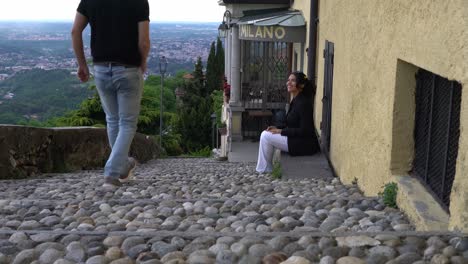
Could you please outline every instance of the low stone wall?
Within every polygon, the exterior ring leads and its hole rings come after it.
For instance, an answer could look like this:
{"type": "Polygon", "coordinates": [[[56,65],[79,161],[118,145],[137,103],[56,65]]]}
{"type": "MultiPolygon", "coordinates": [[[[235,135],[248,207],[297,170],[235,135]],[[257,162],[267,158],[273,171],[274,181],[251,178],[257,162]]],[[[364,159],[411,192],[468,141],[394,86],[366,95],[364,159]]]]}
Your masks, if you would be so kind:
{"type": "MultiPolygon", "coordinates": [[[[103,128],[81,127],[61,128],[37,128],[20,126],[4,125],[0,125],[0,179],[19,178],[25,178],[39,173],[60,172],[67,172],[79,170],[98,169],[103,167],[110,152],[106,130],[103,128]]],[[[141,134],[137,133],[131,146],[130,155],[135,158],[140,162],[145,162],[159,156],[160,150],[156,143],[153,139],[141,134]]]]}

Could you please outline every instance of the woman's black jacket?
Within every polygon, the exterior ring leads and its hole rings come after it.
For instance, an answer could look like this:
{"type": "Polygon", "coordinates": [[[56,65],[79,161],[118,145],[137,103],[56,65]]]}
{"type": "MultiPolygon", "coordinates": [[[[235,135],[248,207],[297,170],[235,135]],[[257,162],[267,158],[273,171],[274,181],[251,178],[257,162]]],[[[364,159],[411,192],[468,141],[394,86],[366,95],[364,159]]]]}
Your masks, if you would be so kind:
{"type": "Polygon", "coordinates": [[[312,99],[300,92],[291,102],[286,118],[286,127],[282,128],[281,136],[287,136],[288,146],[288,151],[290,155],[294,156],[307,155],[311,155],[319,151],[319,144],[315,132],[313,116],[313,112],[312,99]]]}

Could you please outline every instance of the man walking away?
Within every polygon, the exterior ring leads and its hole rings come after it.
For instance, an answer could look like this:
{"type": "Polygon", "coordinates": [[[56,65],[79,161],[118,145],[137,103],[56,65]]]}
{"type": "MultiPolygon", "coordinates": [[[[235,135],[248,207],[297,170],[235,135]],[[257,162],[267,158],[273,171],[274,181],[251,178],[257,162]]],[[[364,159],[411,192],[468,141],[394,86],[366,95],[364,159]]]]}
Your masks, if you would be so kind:
{"type": "Polygon", "coordinates": [[[83,82],[87,82],[89,78],[89,71],[84,53],[82,33],[89,22],[91,29],[91,50],[93,61],[95,82],[106,117],[109,143],[112,150],[104,169],[104,187],[110,187],[121,186],[121,182],[126,181],[132,176],[132,172],[136,165],[136,160],[128,157],[130,146],[136,131],[143,86],[143,75],[147,67],[147,57],[150,49],[149,30],[149,9],[148,0],[81,0],[78,7],[72,31],[73,48],[78,62],[78,78],[83,82]]]}

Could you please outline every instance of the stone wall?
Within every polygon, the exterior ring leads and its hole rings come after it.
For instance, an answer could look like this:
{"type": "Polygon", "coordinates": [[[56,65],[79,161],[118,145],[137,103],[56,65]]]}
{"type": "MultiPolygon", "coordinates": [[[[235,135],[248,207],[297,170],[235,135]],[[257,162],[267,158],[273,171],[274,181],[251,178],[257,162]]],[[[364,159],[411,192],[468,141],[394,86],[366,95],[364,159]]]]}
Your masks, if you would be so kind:
{"type": "MultiPolygon", "coordinates": [[[[0,125],[0,179],[17,178],[23,178],[35,175],[40,173],[59,172],[67,172],[79,170],[100,169],[104,166],[106,160],[110,152],[105,128],[80,127],[64,128],[37,128],[20,126],[0,125]]],[[[140,162],[145,162],[151,159],[158,157],[160,152],[159,148],[154,140],[142,134],[137,133],[131,147],[130,155],[135,158],[140,162]]]]}

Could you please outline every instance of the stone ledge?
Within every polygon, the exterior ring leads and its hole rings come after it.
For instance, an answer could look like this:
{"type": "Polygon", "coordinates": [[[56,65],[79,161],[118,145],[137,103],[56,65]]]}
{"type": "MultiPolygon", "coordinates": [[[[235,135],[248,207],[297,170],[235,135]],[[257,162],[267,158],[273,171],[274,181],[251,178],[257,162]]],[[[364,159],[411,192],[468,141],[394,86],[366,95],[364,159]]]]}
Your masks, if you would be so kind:
{"type": "MultiPolygon", "coordinates": [[[[267,238],[280,236],[282,237],[299,238],[304,236],[317,237],[328,237],[332,238],[349,237],[358,237],[369,236],[373,237],[381,235],[384,236],[409,237],[416,237],[429,238],[434,236],[449,237],[466,237],[467,233],[455,232],[429,232],[407,231],[403,232],[399,231],[363,232],[358,231],[350,232],[333,232],[311,231],[293,231],[283,232],[279,231],[275,232],[230,232],[208,231],[179,231],[157,230],[146,230],[145,232],[137,231],[85,231],[49,230],[21,230],[21,232],[29,235],[49,233],[60,235],[73,235],[96,236],[117,236],[130,237],[135,236],[148,238],[159,237],[169,237],[173,236],[186,238],[207,237],[244,237],[248,236],[263,237],[267,238]]],[[[11,235],[19,232],[18,230],[0,230],[0,235],[11,235]]]]}
{"type": "Polygon", "coordinates": [[[399,207],[412,221],[418,231],[448,231],[449,215],[439,204],[418,180],[410,176],[393,176],[398,185],[397,203],[399,207]]]}
{"type": "MultiPolygon", "coordinates": [[[[249,202],[262,202],[266,203],[271,202],[285,201],[292,202],[316,202],[317,200],[324,201],[334,201],[338,200],[347,201],[375,201],[376,197],[344,197],[337,195],[326,195],[324,196],[313,196],[301,198],[264,198],[260,197],[256,198],[189,198],[171,199],[171,202],[178,203],[183,203],[187,202],[194,203],[197,201],[208,202],[223,202],[231,201],[238,202],[242,201],[249,202]]],[[[8,197],[0,197],[0,204],[8,202],[14,202],[20,204],[32,204],[32,205],[44,203],[53,203],[68,204],[85,201],[94,201],[91,199],[63,199],[59,201],[51,199],[11,199],[8,197]]],[[[138,199],[122,198],[114,199],[103,198],[99,201],[107,203],[116,203],[120,202],[125,203],[130,203],[141,202],[142,204],[146,203],[150,203],[154,204],[161,203],[168,200],[163,198],[153,199],[138,199]]]]}
{"type": "Polygon", "coordinates": [[[307,156],[290,156],[287,152],[283,152],[277,149],[276,148],[274,155],[273,162],[279,162],[281,166],[281,172],[282,178],[287,180],[290,179],[296,180],[297,179],[308,179],[312,178],[329,179],[333,179],[333,173],[325,157],[322,153],[318,153],[313,155],[307,156]]]}
{"type": "MultiPolygon", "coordinates": [[[[19,178],[24,178],[41,173],[67,172],[79,170],[102,168],[110,152],[108,144],[107,134],[104,128],[83,127],[51,128],[42,128],[8,125],[0,125],[0,179],[19,178]]],[[[150,138],[142,134],[137,133],[131,146],[130,155],[134,157],[140,162],[145,162],[158,156],[160,152],[156,143],[150,138]]]]}

